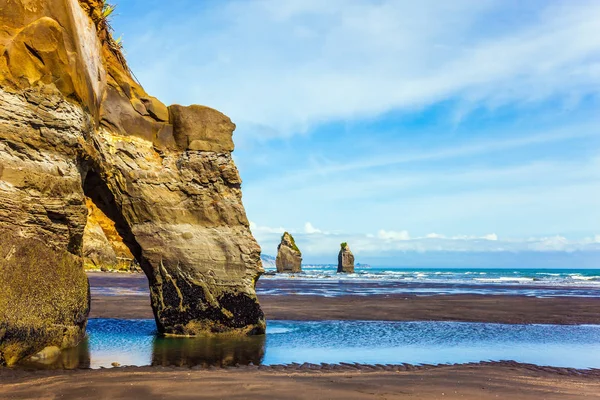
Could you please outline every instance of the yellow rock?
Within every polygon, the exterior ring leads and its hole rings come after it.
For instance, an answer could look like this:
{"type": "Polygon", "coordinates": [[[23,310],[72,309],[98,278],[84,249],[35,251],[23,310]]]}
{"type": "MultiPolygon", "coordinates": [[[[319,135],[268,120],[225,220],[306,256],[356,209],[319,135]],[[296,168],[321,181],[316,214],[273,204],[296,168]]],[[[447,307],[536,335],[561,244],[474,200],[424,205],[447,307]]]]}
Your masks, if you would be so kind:
{"type": "Polygon", "coordinates": [[[51,364],[59,357],[61,353],[61,349],[56,346],[48,346],[41,351],[34,355],[30,357],[30,361],[45,364],[51,364]]]}

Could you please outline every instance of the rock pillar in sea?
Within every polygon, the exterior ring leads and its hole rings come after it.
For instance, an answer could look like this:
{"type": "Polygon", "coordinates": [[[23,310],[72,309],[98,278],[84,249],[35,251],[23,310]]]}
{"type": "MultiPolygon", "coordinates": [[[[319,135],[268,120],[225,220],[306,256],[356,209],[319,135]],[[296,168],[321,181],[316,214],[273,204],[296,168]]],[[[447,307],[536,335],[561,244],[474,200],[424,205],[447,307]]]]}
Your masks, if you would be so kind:
{"type": "Polygon", "coordinates": [[[341,243],[341,247],[340,251],[338,255],[338,266],[337,273],[354,273],[354,263],[355,261],[354,256],[351,251],[348,244],[345,242],[341,243]]]}
{"type": "Polygon", "coordinates": [[[302,271],[301,266],[302,256],[300,251],[296,244],[294,239],[290,233],[286,232],[282,235],[281,241],[278,247],[278,251],[276,259],[276,264],[277,272],[282,273],[297,273],[302,271]]]}
{"type": "Polygon", "coordinates": [[[190,335],[207,332],[265,333],[265,319],[256,297],[255,282],[263,271],[259,246],[251,234],[241,198],[241,180],[232,159],[234,124],[223,114],[205,106],[166,106],[150,95],[134,80],[117,42],[111,38],[104,0],[0,0],[0,129],[0,365],[12,364],[45,348],[74,346],[84,336],[89,308],[89,290],[82,259],[83,240],[87,217],[86,196],[107,216],[149,279],[151,303],[160,333],[190,335]]]}

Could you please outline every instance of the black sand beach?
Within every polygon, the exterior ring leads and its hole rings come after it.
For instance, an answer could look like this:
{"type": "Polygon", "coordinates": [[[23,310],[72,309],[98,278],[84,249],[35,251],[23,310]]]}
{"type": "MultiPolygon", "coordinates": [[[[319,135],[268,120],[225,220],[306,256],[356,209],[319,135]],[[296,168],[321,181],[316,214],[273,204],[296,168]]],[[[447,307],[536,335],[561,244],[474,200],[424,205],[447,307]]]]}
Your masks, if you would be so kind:
{"type": "MultiPolygon", "coordinates": [[[[133,398],[222,398],[361,399],[365,398],[476,399],[488,398],[527,399],[565,399],[600,398],[600,370],[548,367],[505,361],[436,366],[432,365],[300,364],[261,366],[254,365],[223,368],[179,367],[125,367],[95,370],[53,371],[14,369],[0,370],[0,398],[21,399],[80,398],[85,397],[118,399],[133,398]]],[[[259,298],[268,319],[305,320],[441,320],[514,323],[600,324],[600,298],[540,298],[520,296],[482,296],[466,295],[420,296],[388,295],[327,297],[299,295],[264,295],[259,298]]],[[[89,273],[93,291],[91,318],[147,319],[153,316],[145,290],[146,278],[142,275],[89,273]],[[129,294],[101,295],[103,287],[116,287],[129,294]]]]}
{"type": "Polygon", "coordinates": [[[247,367],[211,370],[200,370],[172,367],[117,368],[102,370],[54,371],[22,371],[0,370],[0,399],[71,399],[84,398],[129,399],[133,398],[156,399],[226,398],[231,399],[394,399],[405,398],[430,399],[564,399],[600,398],[600,373],[596,371],[584,371],[556,368],[547,368],[515,363],[481,363],[453,366],[403,366],[396,370],[385,371],[383,367],[372,366],[352,367],[315,367],[299,366],[247,367]]]}
{"type": "MultiPolygon", "coordinates": [[[[479,295],[438,295],[424,296],[391,294],[393,295],[347,296],[328,297],[307,295],[258,295],[267,319],[275,320],[337,320],[440,321],[489,322],[517,324],[528,323],[557,324],[600,324],[600,298],[576,297],[544,298],[498,295],[491,296],[479,295]]],[[[147,293],[147,278],[141,274],[126,274],[88,273],[92,287],[92,304],[90,318],[149,319],[153,317],[147,293]],[[117,287],[124,289],[125,295],[101,295],[102,288],[117,287]]],[[[283,281],[263,283],[259,280],[259,285],[285,285],[283,281]]],[[[296,283],[290,280],[286,284],[293,285],[296,283]]],[[[311,285],[320,285],[315,282],[311,285]]]]}

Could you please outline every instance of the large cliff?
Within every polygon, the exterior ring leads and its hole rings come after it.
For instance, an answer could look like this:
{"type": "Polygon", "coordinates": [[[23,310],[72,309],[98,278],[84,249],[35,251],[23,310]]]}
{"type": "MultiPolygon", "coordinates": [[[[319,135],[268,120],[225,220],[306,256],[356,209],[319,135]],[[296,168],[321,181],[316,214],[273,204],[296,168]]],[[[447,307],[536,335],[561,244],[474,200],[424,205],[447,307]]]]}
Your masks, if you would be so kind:
{"type": "Polygon", "coordinates": [[[87,280],[82,267],[82,240],[87,217],[86,196],[109,218],[150,281],[151,303],[160,333],[188,335],[210,332],[264,333],[266,323],[255,294],[255,283],[262,270],[260,249],[250,231],[241,199],[241,180],[232,159],[234,125],[226,115],[205,106],[166,106],[148,94],[132,77],[117,43],[111,38],[102,0],[0,0],[0,205],[0,364],[11,364],[50,345],[64,348],[75,344],[84,335],[89,303],[87,280]]]}

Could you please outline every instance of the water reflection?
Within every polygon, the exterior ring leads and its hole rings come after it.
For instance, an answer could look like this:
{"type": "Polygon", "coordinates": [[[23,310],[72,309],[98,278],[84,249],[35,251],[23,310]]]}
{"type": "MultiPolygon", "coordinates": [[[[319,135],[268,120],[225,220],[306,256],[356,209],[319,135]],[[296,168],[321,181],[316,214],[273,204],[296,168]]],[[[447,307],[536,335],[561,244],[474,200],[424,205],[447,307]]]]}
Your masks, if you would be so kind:
{"type": "Polygon", "coordinates": [[[600,368],[600,325],[515,325],[424,321],[414,322],[351,321],[269,321],[267,335],[251,337],[228,337],[164,338],[157,335],[154,320],[131,320],[91,319],[88,325],[88,339],[74,349],[67,350],[54,361],[43,364],[27,364],[28,368],[57,368],[61,369],[110,367],[114,365],[209,367],[255,364],[324,363],[356,362],[363,363],[397,364],[404,362],[413,364],[462,363],[489,360],[510,360],[541,365],[582,368],[600,368]]]}
{"type": "Polygon", "coordinates": [[[152,366],[201,366],[205,367],[212,366],[223,367],[237,364],[244,365],[251,363],[258,365],[264,359],[266,335],[249,337],[208,337],[186,338],[155,337],[153,343],[152,366]]]}
{"type": "Polygon", "coordinates": [[[89,347],[88,339],[86,338],[76,347],[64,350],[55,357],[51,357],[46,359],[35,361],[26,361],[22,363],[22,367],[26,369],[85,369],[91,367],[91,355],[89,347]]]}

